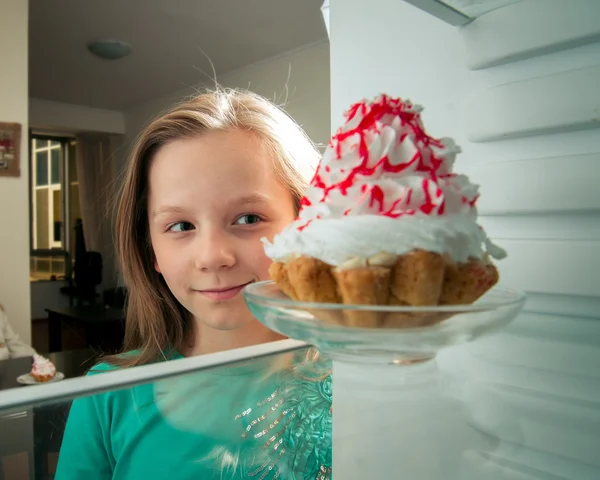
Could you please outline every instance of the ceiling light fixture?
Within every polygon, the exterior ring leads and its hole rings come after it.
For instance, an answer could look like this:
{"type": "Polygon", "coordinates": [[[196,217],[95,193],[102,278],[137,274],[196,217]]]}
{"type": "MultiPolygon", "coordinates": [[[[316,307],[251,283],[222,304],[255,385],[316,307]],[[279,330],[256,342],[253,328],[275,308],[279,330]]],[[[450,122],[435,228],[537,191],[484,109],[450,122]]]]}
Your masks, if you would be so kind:
{"type": "Polygon", "coordinates": [[[125,42],[117,40],[104,39],[106,40],[99,40],[93,41],[87,44],[87,47],[90,52],[100,58],[108,60],[113,60],[120,59],[129,55],[132,50],[131,46],[125,42]]]}

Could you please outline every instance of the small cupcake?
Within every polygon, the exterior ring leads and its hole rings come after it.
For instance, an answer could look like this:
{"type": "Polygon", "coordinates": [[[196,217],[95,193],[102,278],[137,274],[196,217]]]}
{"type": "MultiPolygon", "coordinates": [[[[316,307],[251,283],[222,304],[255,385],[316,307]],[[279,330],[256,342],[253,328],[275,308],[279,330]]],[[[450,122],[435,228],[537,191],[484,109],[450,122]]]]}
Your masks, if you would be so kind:
{"type": "Polygon", "coordinates": [[[35,354],[32,368],[31,375],[37,382],[46,382],[50,380],[54,377],[56,373],[56,369],[54,365],[51,361],[40,355],[35,354]]]}

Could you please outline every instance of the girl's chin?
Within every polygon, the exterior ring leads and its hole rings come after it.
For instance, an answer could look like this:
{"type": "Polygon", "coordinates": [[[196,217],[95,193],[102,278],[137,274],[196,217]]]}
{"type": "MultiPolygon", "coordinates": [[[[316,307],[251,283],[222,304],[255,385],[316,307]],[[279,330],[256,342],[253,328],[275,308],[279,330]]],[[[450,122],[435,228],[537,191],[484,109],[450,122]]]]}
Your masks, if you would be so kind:
{"type": "Polygon", "coordinates": [[[225,311],[216,314],[196,317],[199,322],[204,326],[217,330],[228,331],[241,329],[251,324],[258,322],[250,313],[246,308],[245,310],[240,312],[239,309],[234,309],[238,312],[232,311],[227,312],[225,311]]]}

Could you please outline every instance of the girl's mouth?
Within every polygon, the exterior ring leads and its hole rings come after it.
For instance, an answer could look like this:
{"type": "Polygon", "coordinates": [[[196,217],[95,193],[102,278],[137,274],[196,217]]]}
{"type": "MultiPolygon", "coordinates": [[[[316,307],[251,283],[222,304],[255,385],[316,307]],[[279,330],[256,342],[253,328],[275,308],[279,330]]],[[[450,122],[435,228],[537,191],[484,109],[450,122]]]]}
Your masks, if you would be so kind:
{"type": "Polygon", "coordinates": [[[225,301],[230,300],[236,297],[241,291],[244,287],[253,282],[248,282],[243,284],[234,286],[230,286],[216,289],[212,289],[196,290],[196,292],[201,294],[207,298],[214,301],[225,301]]]}

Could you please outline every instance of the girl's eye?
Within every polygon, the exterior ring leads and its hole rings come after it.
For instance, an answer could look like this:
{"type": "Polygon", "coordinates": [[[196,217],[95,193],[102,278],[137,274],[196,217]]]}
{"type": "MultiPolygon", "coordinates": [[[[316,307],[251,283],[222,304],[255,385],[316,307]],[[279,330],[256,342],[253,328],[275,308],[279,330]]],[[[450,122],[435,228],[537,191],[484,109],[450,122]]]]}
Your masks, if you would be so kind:
{"type": "Polygon", "coordinates": [[[194,225],[189,222],[178,222],[172,225],[167,229],[171,232],[184,232],[192,230],[195,228],[194,225]]]}
{"type": "Polygon", "coordinates": [[[235,222],[234,223],[238,225],[249,225],[258,223],[262,221],[261,217],[255,214],[246,214],[237,218],[235,222]]]}

